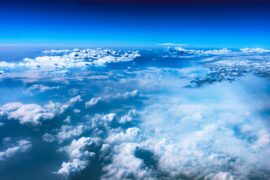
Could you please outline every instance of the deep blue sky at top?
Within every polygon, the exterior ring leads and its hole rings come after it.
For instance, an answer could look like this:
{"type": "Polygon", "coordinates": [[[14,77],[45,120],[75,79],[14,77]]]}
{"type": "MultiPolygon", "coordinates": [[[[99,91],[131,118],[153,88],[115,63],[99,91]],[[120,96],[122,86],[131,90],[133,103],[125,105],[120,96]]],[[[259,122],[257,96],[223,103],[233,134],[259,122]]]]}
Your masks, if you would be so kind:
{"type": "Polygon", "coordinates": [[[27,0],[0,0],[0,44],[4,45],[11,44],[36,44],[78,46],[76,45],[95,46],[149,46],[161,43],[175,43],[188,44],[192,46],[215,47],[270,47],[270,4],[263,0],[256,1],[248,0],[224,0],[218,1],[208,0],[203,2],[198,0],[179,0],[144,0],[114,0],[110,1],[100,0],[27,0]]]}

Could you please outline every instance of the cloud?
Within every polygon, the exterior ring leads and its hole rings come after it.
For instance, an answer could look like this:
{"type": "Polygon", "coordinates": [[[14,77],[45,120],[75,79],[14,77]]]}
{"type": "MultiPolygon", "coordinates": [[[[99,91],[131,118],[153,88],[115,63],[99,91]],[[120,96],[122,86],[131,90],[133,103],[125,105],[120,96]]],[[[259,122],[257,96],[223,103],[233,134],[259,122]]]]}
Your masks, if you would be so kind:
{"type": "MultiPolygon", "coordinates": [[[[255,177],[268,177],[270,170],[269,164],[265,159],[270,156],[270,133],[264,121],[268,115],[269,105],[268,101],[269,97],[267,80],[260,82],[263,78],[247,77],[233,83],[210,83],[225,81],[232,77],[239,77],[250,72],[267,74],[268,64],[267,55],[252,55],[239,52],[237,56],[232,53],[226,54],[226,49],[212,50],[199,50],[193,49],[191,53],[203,53],[197,61],[201,66],[162,68],[158,67],[142,68],[127,70],[117,69],[104,73],[107,78],[92,78],[92,75],[79,70],[80,77],[74,81],[73,76],[67,80],[67,88],[72,88],[76,86],[77,91],[69,90],[75,97],[62,103],[49,103],[44,105],[17,103],[8,103],[0,107],[1,116],[12,117],[24,123],[40,124],[45,118],[50,119],[65,112],[59,119],[65,119],[62,124],[51,127],[45,126],[45,135],[42,126],[43,140],[47,142],[53,142],[66,157],[56,170],[56,174],[67,176],[76,173],[76,178],[80,178],[79,172],[88,167],[93,161],[99,164],[93,164],[102,174],[102,179],[226,179],[247,179],[255,177]],[[192,79],[199,83],[212,85],[193,88],[185,88],[192,79]],[[142,150],[147,153],[138,155],[142,150]],[[92,82],[84,81],[84,77],[92,82]],[[98,94],[94,98],[93,94],[98,94]]],[[[68,55],[77,60],[89,57],[86,52],[79,50],[72,50],[68,55]]],[[[108,58],[100,61],[115,62],[114,58],[119,51],[104,52],[108,58]]],[[[48,89],[39,83],[33,89],[48,89]]],[[[90,62],[94,62],[101,55],[97,54],[90,62]]],[[[51,95],[59,95],[60,99],[64,99],[65,93],[51,95]]],[[[103,76],[103,73],[94,73],[96,77],[103,76]]]]}
{"type": "Polygon", "coordinates": [[[49,54],[53,54],[64,53],[68,53],[73,51],[66,49],[64,49],[60,50],[62,49],[58,50],[53,49],[51,50],[46,50],[42,51],[42,53],[49,54]]]}
{"type": "Polygon", "coordinates": [[[241,48],[240,51],[244,53],[269,53],[270,51],[270,50],[261,48],[241,48]]]}
{"type": "Polygon", "coordinates": [[[32,146],[31,142],[27,140],[22,139],[22,140],[17,141],[16,145],[8,148],[6,150],[2,151],[0,151],[0,160],[4,160],[9,158],[12,157],[18,153],[23,153],[28,151],[32,146]]]}
{"type": "Polygon", "coordinates": [[[191,80],[189,87],[200,87],[204,85],[216,83],[225,81],[232,82],[239,79],[244,76],[250,75],[251,74],[260,77],[264,77],[269,78],[270,74],[268,70],[270,68],[269,57],[268,55],[264,55],[250,54],[243,56],[241,53],[232,57],[223,57],[215,58],[210,61],[206,61],[202,60],[204,64],[204,71],[198,71],[191,80]]]}
{"type": "Polygon", "coordinates": [[[88,162],[83,160],[77,159],[75,159],[69,162],[63,162],[61,167],[57,172],[57,174],[66,175],[77,173],[82,170],[86,168],[88,164],[88,162]]]}
{"type": "Polygon", "coordinates": [[[252,177],[264,177],[270,170],[270,166],[265,163],[264,158],[268,157],[270,152],[268,149],[270,146],[269,137],[270,133],[256,112],[261,110],[257,110],[255,103],[258,99],[253,99],[244,91],[240,91],[240,87],[234,84],[220,84],[212,87],[205,87],[204,89],[186,90],[182,89],[176,94],[167,96],[150,102],[150,106],[145,109],[140,115],[141,122],[140,129],[143,134],[143,140],[136,143],[141,147],[147,147],[157,158],[159,172],[166,172],[170,178],[182,177],[195,179],[196,178],[201,179],[205,178],[212,179],[214,178],[219,179],[225,178],[230,179],[238,179],[252,177]],[[208,97],[207,92],[212,92],[208,97]]]}
{"type": "MultiPolygon", "coordinates": [[[[231,53],[231,50],[227,49],[228,48],[218,49],[208,49],[204,50],[200,49],[186,49],[182,47],[169,47],[168,51],[169,55],[169,56],[176,57],[191,57],[189,58],[196,57],[204,56],[215,55],[222,55],[231,53]]],[[[166,54],[165,57],[167,56],[166,54]]]]}
{"type": "Polygon", "coordinates": [[[161,46],[186,46],[189,44],[185,44],[173,43],[161,43],[156,45],[161,46]]]}
{"type": "Polygon", "coordinates": [[[3,69],[8,68],[12,68],[16,67],[16,64],[15,63],[11,63],[4,61],[0,61],[0,68],[5,68],[3,69]]]}
{"type": "Polygon", "coordinates": [[[62,129],[57,133],[56,138],[59,142],[62,142],[68,139],[69,139],[80,136],[84,131],[86,128],[85,126],[81,125],[79,125],[75,127],[64,125],[60,128],[62,129]]]}
{"type": "Polygon", "coordinates": [[[62,125],[60,129],[56,135],[48,134],[50,133],[45,133],[43,136],[43,140],[46,142],[52,142],[56,140],[60,143],[61,143],[67,140],[72,139],[73,139],[80,136],[86,129],[87,128],[83,125],[73,126],[66,125],[62,125]]]}
{"type": "Polygon", "coordinates": [[[80,95],[76,96],[72,98],[67,102],[61,105],[60,109],[60,113],[62,113],[66,111],[68,109],[72,107],[76,104],[83,101],[80,95]]]}
{"type": "Polygon", "coordinates": [[[98,59],[94,61],[93,62],[94,65],[99,66],[103,66],[108,63],[125,62],[132,61],[136,58],[140,57],[140,54],[137,52],[133,52],[131,53],[125,53],[122,55],[117,57],[113,56],[110,55],[110,56],[103,57],[98,59]]]}
{"type": "Polygon", "coordinates": [[[56,139],[54,135],[47,133],[45,133],[42,137],[43,141],[47,142],[51,142],[50,143],[55,141],[56,139]]]}
{"type": "Polygon", "coordinates": [[[61,167],[57,172],[57,174],[64,175],[68,175],[74,173],[76,173],[84,169],[88,164],[91,157],[95,156],[95,148],[100,145],[100,141],[102,141],[98,138],[82,137],[80,138],[72,141],[71,144],[65,147],[60,149],[60,151],[63,151],[67,153],[69,157],[70,161],[66,162],[63,162],[61,167]]]}
{"type": "Polygon", "coordinates": [[[21,124],[25,124],[27,123],[35,125],[40,124],[40,120],[50,119],[54,118],[56,114],[57,114],[61,104],[57,103],[49,102],[49,103],[43,106],[42,106],[35,104],[23,104],[20,102],[11,102],[13,103],[8,103],[0,107],[0,116],[5,116],[9,119],[11,119],[18,120],[21,124]]]}
{"type": "Polygon", "coordinates": [[[115,98],[120,98],[121,99],[122,98],[127,99],[125,98],[136,97],[138,95],[139,91],[138,90],[134,90],[132,91],[128,91],[122,94],[123,93],[120,93],[116,94],[115,98]]]}
{"type": "Polygon", "coordinates": [[[65,104],[55,103],[51,101],[49,103],[42,106],[37,104],[24,104],[20,102],[13,102],[5,104],[1,106],[0,107],[0,116],[6,116],[8,119],[13,120],[17,120],[22,124],[29,124],[36,125],[40,124],[42,120],[47,120],[52,119],[57,115],[61,114],[78,102],[82,101],[81,96],[77,96],[72,98],[65,104]]]}
{"type": "Polygon", "coordinates": [[[110,130],[111,128],[111,124],[114,119],[115,119],[116,115],[115,113],[111,113],[107,114],[97,114],[92,118],[90,120],[90,125],[93,131],[94,130],[99,132],[101,128],[102,129],[105,128],[106,130],[110,130]]]}
{"type": "Polygon", "coordinates": [[[82,100],[80,95],[79,95],[77,96],[76,96],[70,99],[68,103],[66,104],[73,105],[78,102],[81,102],[82,100]]]}
{"type": "Polygon", "coordinates": [[[125,100],[131,98],[133,98],[139,96],[139,92],[136,88],[136,90],[124,92],[125,93],[118,93],[114,95],[110,95],[101,97],[95,97],[91,99],[85,103],[86,108],[89,108],[94,106],[99,103],[104,102],[105,102],[109,103],[110,101],[117,100],[125,100]]]}
{"type": "Polygon", "coordinates": [[[66,152],[69,156],[69,157],[73,159],[80,158],[88,157],[93,155],[93,152],[88,151],[88,147],[92,145],[93,146],[94,144],[94,146],[99,143],[100,139],[96,138],[84,137],[82,137],[76,140],[73,140],[70,145],[63,148],[62,150],[66,152]]]}
{"type": "Polygon", "coordinates": [[[198,57],[217,56],[223,55],[224,57],[229,56],[233,56],[252,55],[256,54],[269,53],[270,51],[270,50],[261,48],[242,48],[238,50],[231,50],[226,48],[218,49],[187,49],[182,47],[172,46],[169,45],[167,52],[169,54],[165,55],[165,57],[169,56],[174,57],[184,57],[188,58],[198,57]]]}
{"type": "Polygon", "coordinates": [[[89,101],[85,103],[87,104],[85,104],[87,108],[95,105],[103,99],[100,97],[95,97],[97,98],[93,98],[89,101]]]}
{"type": "Polygon", "coordinates": [[[58,50],[44,51],[44,53],[49,54],[54,54],[65,53],[62,55],[56,55],[48,56],[50,55],[43,56],[39,56],[33,59],[31,58],[26,58],[22,61],[18,63],[10,63],[3,61],[0,62],[0,70],[5,69],[9,69],[11,70],[15,68],[21,69],[25,68],[26,69],[46,70],[47,71],[58,69],[81,68],[89,66],[103,66],[109,63],[113,63],[122,62],[132,61],[140,56],[139,51],[121,51],[102,49],[86,49],[78,50],[80,49],[75,49],[70,51],[66,50],[58,50]]]}
{"type": "Polygon", "coordinates": [[[152,180],[150,179],[155,179],[152,175],[152,174],[151,170],[147,168],[142,160],[136,157],[135,157],[134,153],[137,147],[137,145],[133,143],[124,143],[120,145],[115,147],[113,151],[114,151],[112,159],[112,163],[104,167],[103,169],[106,173],[102,176],[102,179],[132,179],[147,179],[152,180]]]}
{"type": "Polygon", "coordinates": [[[229,173],[225,172],[217,172],[219,173],[207,175],[204,179],[207,180],[232,180],[236,179],[229,173]]]}
{"type": "Polygon", "coordinates": [[[134,117],[136,117],[138,113],[137,112],[135,109],[130,109],[127,114],[126,114],[119,119],[120,124],[121,123],[125,123],[130,122],[132,121],[134,117]]]}
{"type": "Polygon", "coordinates": [[[109,135],[105,142],[107,142],[111,144],[118,144],[123,142],[127,143],[125,142],[141,141],[143,137],[140,129],[136,127],[131,127],[133,128],[128,128],[125,132],[119,131],[121,132],[115,132],[109,135]]]}
{"type": "Polygon", "coordinates": [[[32,91],[43,92],[49,91],[52,90],[56,90],[60,89],[60,86],[55,86],[51,87],[40,84],[35,84],[33,85],[28,88],[27,89],[26,91],[31,93],[32,91]]]}

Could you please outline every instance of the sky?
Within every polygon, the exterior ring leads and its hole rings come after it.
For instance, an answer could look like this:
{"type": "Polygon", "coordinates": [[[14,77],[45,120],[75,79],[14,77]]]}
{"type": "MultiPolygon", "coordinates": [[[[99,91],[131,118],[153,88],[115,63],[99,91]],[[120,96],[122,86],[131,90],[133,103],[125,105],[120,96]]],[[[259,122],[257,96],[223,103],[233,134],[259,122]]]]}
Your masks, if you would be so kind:
{"type": "Polygon", "coordinates": [[[249,47],[259,47],[266,48],[270,47],[270,25],[269,21],[270,17],[270,3],[264,0],[255,1],[255,0],[218,1],[208,0],[204,1],[194,0],[190,1],[184,0],[179,1],[173,0],[166,1],[162,0],[155,1],[151,0],[126,0],[114,0],[110,1],[100,0],[46,0],[39,1],[37,0],[16,0],[4,1],[0,0],[0,46],[15,45],[86,46],[96,46],[100,47],[105,46],[153,46],[165,43],[171,43],[186,44],[190,46],[203,47],[226,47],[230,48],[249,47]]]}

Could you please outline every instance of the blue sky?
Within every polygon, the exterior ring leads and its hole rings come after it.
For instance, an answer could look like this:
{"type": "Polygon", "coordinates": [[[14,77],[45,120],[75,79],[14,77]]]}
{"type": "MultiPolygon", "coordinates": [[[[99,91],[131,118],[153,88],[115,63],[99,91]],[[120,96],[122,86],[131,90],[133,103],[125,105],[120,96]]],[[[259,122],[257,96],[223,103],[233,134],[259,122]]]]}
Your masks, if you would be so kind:
{"type": "Polygon", "coordinates": [[[150,46],[162,43],[176,43],[187,44],[191,46],[210,47],[270,47],[270,25],[268,21],[270,20],[269,4],[219,3],[209,3],[205,4],[191,3],[149,3],[97,3],[85,1],[47,1],[49,2],[28,0],[20,2],[1,2],[0,11],[1,28],[0,29],[0,44],[4,45],[11,44],[27,44],[81,46],[150,46]]]}

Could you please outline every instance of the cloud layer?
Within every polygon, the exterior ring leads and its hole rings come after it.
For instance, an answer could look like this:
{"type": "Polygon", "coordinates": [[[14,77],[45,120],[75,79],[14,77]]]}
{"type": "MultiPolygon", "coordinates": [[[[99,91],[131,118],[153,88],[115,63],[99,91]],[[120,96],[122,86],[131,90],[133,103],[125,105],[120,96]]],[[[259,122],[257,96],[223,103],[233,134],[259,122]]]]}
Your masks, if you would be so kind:
{"type": "MultiPolygon", "coordinates": [[[[192,179],[224,180],[262,178],[269,178],[270,166],[266,160],[270,155],[270,130],[268,124],[270,103],[269,88],[269,55],[267,50],[257,49],[243,49],[239,50],[221,49],[187,49],[171,47],[158,53],[149,49],[144,52],[96,49],[52,50],[44,51],[42,56],[31,59],[26,59],[16,64],[1,62],[4,73],[0,79],[0,93],[5,95],[0,100],[0,136],[1,140],[0,159],[3,163],[20,155],[13,166],[22,170],[25,163],[34,164],[34,169],[42,173],[47,179],[72,178],[121,179],[192,179]],[[116,64],[111,67],[107,63],[131,61],[140,56],[143,60],[130,63],[116,64]],[[6,136],[18,140],[13,143],[5,141],[6,136]],[[35,80],[36,72],[47,75],[35,80]],[[22,156],[26,151],[31,158],[22,156]],[[71,71],[75,67],[80,67],[75,71],[71,71]]],[[[0,173],[4,171],[5,165],[0,166],[0,173]]],[[[38,175],[32,176],[38,179],[38,175]]]]}

